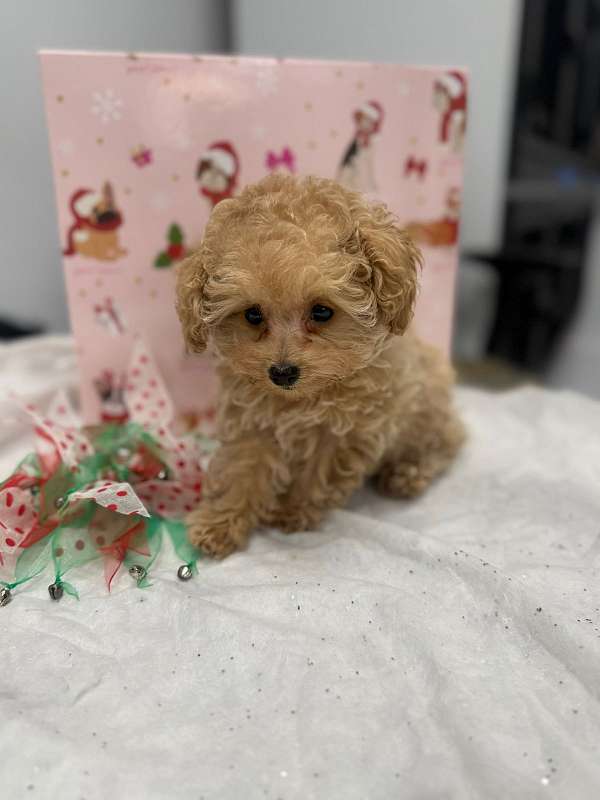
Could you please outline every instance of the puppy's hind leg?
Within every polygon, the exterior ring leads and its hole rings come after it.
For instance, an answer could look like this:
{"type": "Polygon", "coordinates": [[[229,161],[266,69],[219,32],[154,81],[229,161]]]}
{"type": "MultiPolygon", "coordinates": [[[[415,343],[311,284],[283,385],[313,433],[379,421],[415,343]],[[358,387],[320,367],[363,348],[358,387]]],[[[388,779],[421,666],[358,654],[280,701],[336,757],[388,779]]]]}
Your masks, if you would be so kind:
{"type": "Polygon", "coordinates": [[[447,416],[439,420],[428,420],[433,427],[417,425],[410,435],[406,435],[396,443],[396,447],[387,452],[376,475],[376,485],[381,494],[399,498],[413,498],[423,493],[436,477],[448,468],[461,446],[465,438],[464,426],[451,409],[447,416]]]}

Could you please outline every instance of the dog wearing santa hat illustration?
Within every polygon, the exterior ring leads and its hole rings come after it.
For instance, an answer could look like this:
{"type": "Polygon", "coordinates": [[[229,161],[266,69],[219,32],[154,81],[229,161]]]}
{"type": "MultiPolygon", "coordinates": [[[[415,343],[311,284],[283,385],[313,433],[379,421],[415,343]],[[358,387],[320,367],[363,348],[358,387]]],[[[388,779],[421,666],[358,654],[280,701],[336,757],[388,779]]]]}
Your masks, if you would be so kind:
{"type": "Polygon", "coordinates": [[[384,115],[382,105],[378,101],[372,100],[365,103],[354,111],[355,135],[345,152],[337,172],[337,180],[349,188],[363,192],[371,192],[376,190],[373,160],[373,143],[382,126],[384,115]]]}
{"type": "Polygon", "coordinates": [[[100,403],[100,416],[102,423],[123,424],[127,422],[129,418],[129,414],[125,400],[125,376],[118,377],[110,370],[104,370],[98,378],[94,380],[94,384],[100,403]]]}
{"type": "Polygon", "coordinates": [[[103,261],[116,260],[128,252],[119,245],[118,230],[123,225],[123,218],[115,203],[114,194],[111,184],[107,180],[99,194],[90,189],[78,189],[70,198],[70,208],[73,220],[67,234],[67,244],[62,253],[66,256],[79,255],[103,261]]]}
{"type": "Polygon", "coordinates": [[[462,151],[466,127],[467,88],[465,76],[457,71],[447,71],[435,81],[433,89],[433,105],[439,113],[439,120],[438,139],[440,143],[448,145],[452,151],[458,152],[462,151]]]}
{"type": "Polygon", "coordinates": [[[93,308],[94,318],[97,324],[104,328],[109,335],[114,336],[122,335],[125,331],[125,326],[123,316],[120,310],[111,297],[107,297],[101,302],[96,303],[93,308]]]}
{"type": "Polygon", "coordinates": [[[237,187],[239,177],[240,165],[239,158],[235,149],[229,141],[218,141],[211,144],[201,157],[197,166],[196,177],[201,195],[207,198],[213,207],[222,200],[232,197],[237,187]]]}
{"type": "Polygon", "coordinates": [[[410,222],[405,226],[405,230],[416,243],[433,247],[447,247],[455,245],[458,241],[461,204],[461,190],[457,187],[451,187],[446,193],[444,213],[438,218],[420,222],[410,222]]]}

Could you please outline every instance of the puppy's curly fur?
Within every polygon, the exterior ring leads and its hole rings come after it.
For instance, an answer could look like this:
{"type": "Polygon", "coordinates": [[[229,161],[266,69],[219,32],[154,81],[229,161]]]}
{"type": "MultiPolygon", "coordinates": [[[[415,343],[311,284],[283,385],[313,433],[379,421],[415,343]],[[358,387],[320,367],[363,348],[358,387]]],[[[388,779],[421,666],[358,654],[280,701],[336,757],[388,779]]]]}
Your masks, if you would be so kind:
{"type": "Polygon", "coordinates": [[[451,403],[452,370],[444,357],[408,331],[417,292],[421,254],[382,205],[369,205],[364,198],[330,180],[273,175],[245,189],[237,198],[222,201],[215,207],[198,250],[181,263],[178,274],[177,307],[188,349],[201,353],[210,339],[217,357],[221,386],[217,426],[221,445],[210,463],[202,503],[188,518],[190,542],[218,558],[244,546],[251,530],[262,523],[291,531],[315,528],[327,510],[343,504],[368,476],[375,476],[378,489],[391,496],[416,496],[449,464],[463,440],[463,429],[451,403]],[[269,375],[270,367],[289,363],[299,369],[299,379],[290,387],[275,385],[269,375]],[[310,314],[315,305],[324,305],[335,312],[329,321],[315,321],[310,314]],[[255,309],[252,325],[244,315],[248,308],[255,309]]]}

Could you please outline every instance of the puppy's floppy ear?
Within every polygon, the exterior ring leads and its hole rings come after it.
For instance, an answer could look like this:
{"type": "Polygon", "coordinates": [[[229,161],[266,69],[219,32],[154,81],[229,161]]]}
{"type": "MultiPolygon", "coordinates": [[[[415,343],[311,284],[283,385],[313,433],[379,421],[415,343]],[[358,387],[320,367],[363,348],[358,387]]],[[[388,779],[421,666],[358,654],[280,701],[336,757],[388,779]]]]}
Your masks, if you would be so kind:
{"type": "Polygon", "coordinates": [[[383,205],[363,206],[357,215],[357,232],[360,248],[371,268],[371,284],[381,316],[394,335],[404,333],[412,318],[418,289],[418,272],[422,264],[422,255],[408,234],[397,225],[392,215],[383,205]]]}
{"type": "Polygon", "coordinates": [[[199,249],[187,257],[177,265],[176,286],[176,307],[182,327],[183,335],[188,351],[199,353],[205,350],[207,343],[208,330],[203,318],[204,292],[207,279],[207,273],[205,265],[205,259],[202,246],[199,249]]]}

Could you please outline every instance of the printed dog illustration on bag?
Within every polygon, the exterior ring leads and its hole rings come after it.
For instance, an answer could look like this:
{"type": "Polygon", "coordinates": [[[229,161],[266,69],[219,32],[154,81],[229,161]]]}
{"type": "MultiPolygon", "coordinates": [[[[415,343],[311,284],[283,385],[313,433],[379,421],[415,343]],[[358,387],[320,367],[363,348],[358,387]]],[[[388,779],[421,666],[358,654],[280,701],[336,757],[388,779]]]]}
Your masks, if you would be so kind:
{"type": "Polygon", "coordinates": [[[211,144],[201,157],[197,166],[196,177],[201,195],[207,198],[213,207],[222,200],[232,197],[237,187],[240,168],[239,158],[235,149],[232,144],[226,141],[219,141],[211,144]]]}
{"type": "Polygon", "coordinates": [[[377,188],[374,171],[373,157],[374,141],[382,126],[384,115],[383,108],[378,101],[373,100],[363,104],[354,112],[355,134],[344,154],[336,176],[338,181],[349,188],[363,192],[376,191],[377,188]]]}
{"type": "Polygon", "coordinates": [[[125,376],[117,377],[112,370],[104,370],[99,377],[94,380],[94,384],[101,408],[100,415],[102,423],[123,424],[127,422],[129,418],[129,414],[125,400],[125,376]]]}
{"type": "Polygon", "coordinates": [[[453,152],[458,153],[463,149],[466,126],[467,89],[465,78],[459,71],[448,71],[435,81],[433,91],[433,103],[440,116],[439,123],[438,139],[440,143],[448,145],[453,152]]]}
{"type": "Polygon", "coordinates": [[[405,228],[407,232],[416,243],[433,247],[445,247],[455,245],[458,241],[461,204],[461,192],[459,188],[451,187],[446,194],[444,213],[439,218],[421,222],[409,222],[405,228]]]}
{"type": "Polygon", "coordinates": [[[125,325],[123,315],[119,308],[111,297],[107,297],[102,301],[93,305],[94,320],[100,326],[111,336],[121,336],[125,331],[125,325]]]}
{"type": "Polygon", "coordinates": [[[128,252],[119,245],[118,232],[123,223],[123,216],[116,206],[113,189],[108,181],[104,183],[100,194],[89,189],[79,189],[71,196],[70,207],[73,220],[67,234],[67,245],[63,252],[65,256],[79,255],[103,261],[117,260],[128,252]]]}

